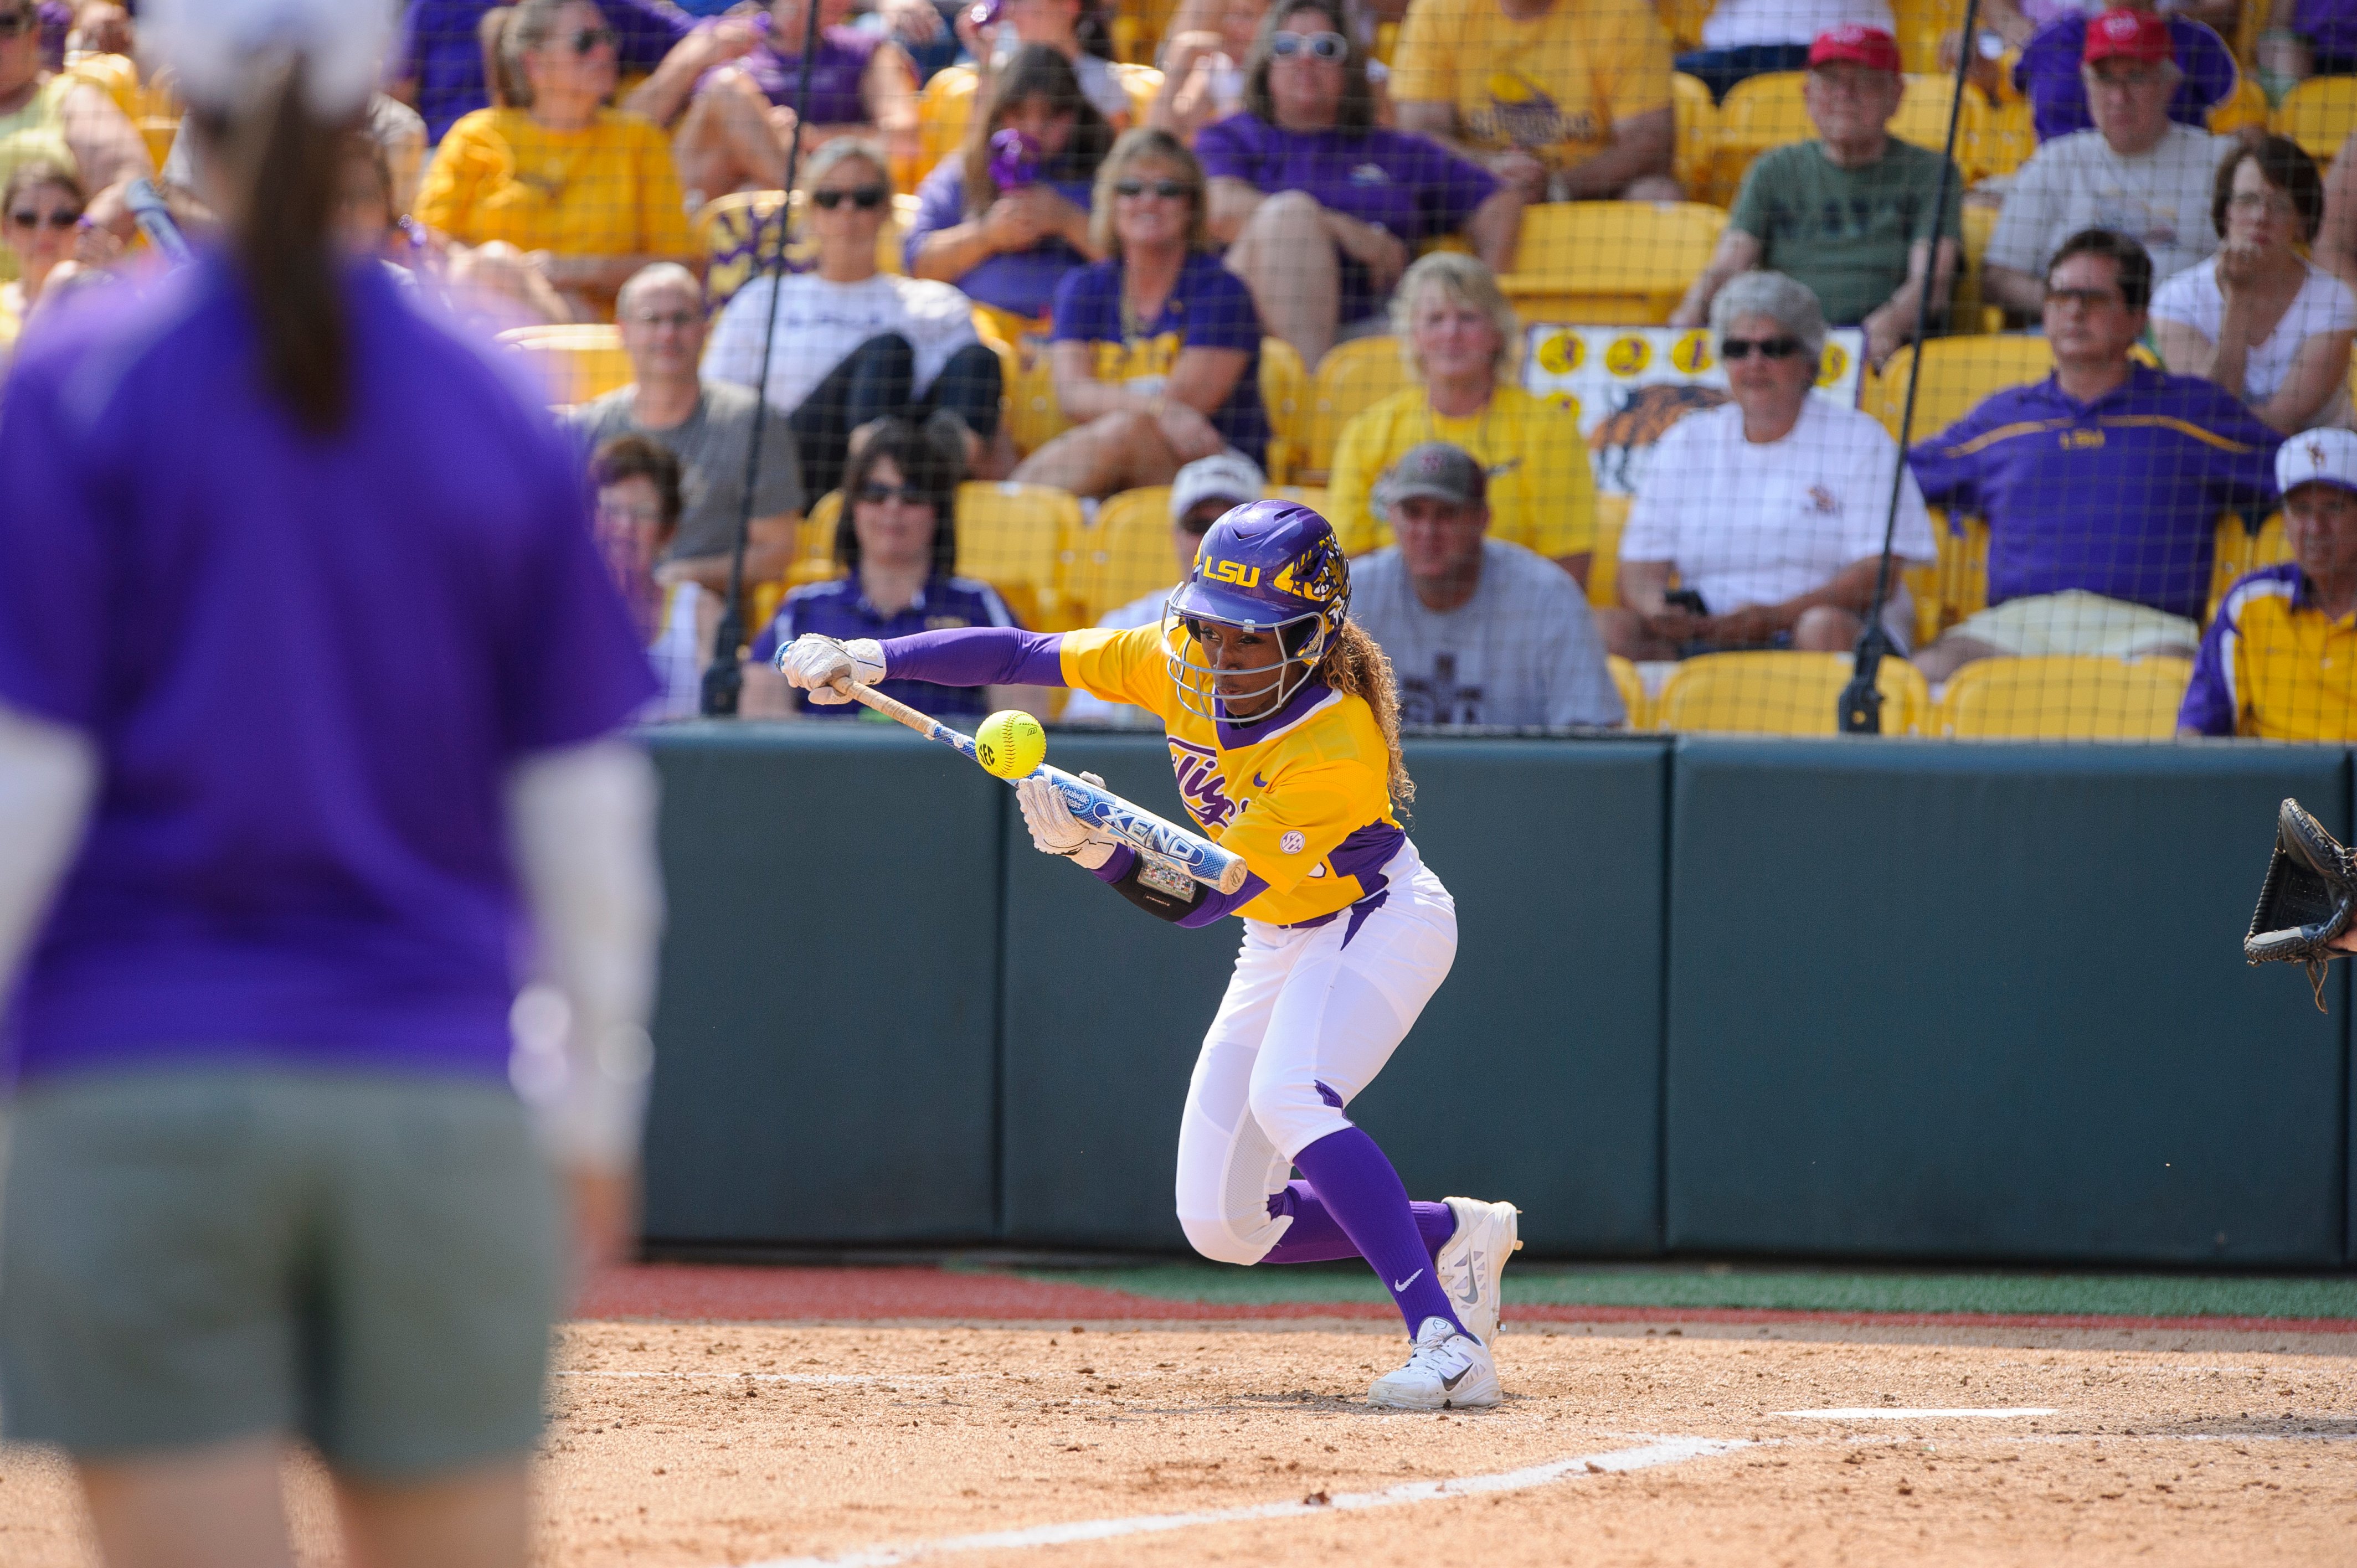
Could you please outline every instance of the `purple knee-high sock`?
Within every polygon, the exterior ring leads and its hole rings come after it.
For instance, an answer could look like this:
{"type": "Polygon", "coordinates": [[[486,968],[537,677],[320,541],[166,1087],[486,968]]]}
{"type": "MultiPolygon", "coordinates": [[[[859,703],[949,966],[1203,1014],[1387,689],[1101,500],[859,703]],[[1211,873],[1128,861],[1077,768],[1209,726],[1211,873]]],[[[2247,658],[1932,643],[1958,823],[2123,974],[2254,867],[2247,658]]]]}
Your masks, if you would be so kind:
{"type": "Polygon", "coordinates": [[[1427,1250],[1404,1187],[1394,1167],[1372,1138],[1357,1126],[1346,1126],[1299,1151],[1295,1163],[1313,1186],[1324,1208],[1390,1290],[1412,1337],[1428,1317],[1441,1317],[1464,1331],[1448,1296],[1435,1277],[1433,1254],[1427,1250]]]}
{"type": "MultiPolygon", "coordinates": [[[[1260,1261],[1270,1263],[1298,1263],[1358,1259],[1361,1254],[1309,1181],[1296,1179],[1267,1200],[1270,1217],[1289,1216],[1293,1221],[1275,1248],[1260,1261]]],[[[1453,1232],[1456,1219],[1446,1203],[1415,1200],[1409,1205],[1426,1251],[1435,1257],[1453,1232]]]]}

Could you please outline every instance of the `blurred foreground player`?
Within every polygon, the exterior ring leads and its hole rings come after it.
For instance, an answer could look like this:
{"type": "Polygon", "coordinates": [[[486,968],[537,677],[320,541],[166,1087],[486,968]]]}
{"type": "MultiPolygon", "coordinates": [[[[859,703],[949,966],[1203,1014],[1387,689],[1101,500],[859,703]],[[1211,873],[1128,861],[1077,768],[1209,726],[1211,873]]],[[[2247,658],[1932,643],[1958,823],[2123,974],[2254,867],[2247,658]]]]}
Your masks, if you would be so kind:
{"type": "Polygon", "coordinates": [[[142,30],[178,73],[226,243],[139,297],[61,315],[28,341],[0,402],[0,989],[15,984],[5,1063],[16,1090],[0,1233],[0,1412],[8,1437],[60,1445],[77,1467],[102,1556],[113,1564],[275,1564],[290,1559],[278,1482],[284,1444],[307,1439],[333,1473],[348,1561],[381,1568],[522,1568],[549,1331],[561,1297],[564,1239],[553,1161],[569,1178],[579,1234],[592,1253],[616,1249],[629,1226],[657,902],[648,763],[615,735],[653,692],[647,662],[594,549],[574,452],[485,356],[417,314],[375,263],[340,257],[332,237],[344,147],[379,70],[392,8],[384,0],[150,0],[142,30]],[[509,1080],[516,938],[529,929],[538,965],[571,1004],[571,1070],[544,1101],[544,1151],[509,1080]]]}
{"type": "Polygon", "coordinates": [[[1348,618],[1349,565],[1327,520],[1299,504],[1265,499],[1236,508],[1212,525],[1158,625],[1044,635],[996,627],[928,632],[888,641],[800,638],[779,656],[781,671],[815,703],[842,703],[836,678],[1064,686],[1155,711],[1163,719],[1182,798],[1207,834],[1243,858],[1252,875],[1230,896],[1165,871],[1077,822],[1051,786],[1028,779],[1017,790],[1037,848],[1074,859],[1144,910],[1178,925],[1200,928],[1232,912],[1245,920],[1235,973],[1195,1066],[1179,1134],[1176,1206],[1188,1239],[1203,1256],[1240,1264],[1363,1258],[1389,1287],[1414,1342],[1406,1366],[1374,1381],[1371,1403],[1406,1409],[1490,1407],[1501,1400],[1491,1348],[1498,1324],[1500,1273],[1517,1243],[1513,1206],[1463,1198],[1413,1204],[1384,1153],[1343,1112],[1385,1065],[1449,970],[1458,942],[1453,898],[1421,860],[1393,810],[1414,794],[1400,757],[1397,696],[1383,650],[1348,618]]]}

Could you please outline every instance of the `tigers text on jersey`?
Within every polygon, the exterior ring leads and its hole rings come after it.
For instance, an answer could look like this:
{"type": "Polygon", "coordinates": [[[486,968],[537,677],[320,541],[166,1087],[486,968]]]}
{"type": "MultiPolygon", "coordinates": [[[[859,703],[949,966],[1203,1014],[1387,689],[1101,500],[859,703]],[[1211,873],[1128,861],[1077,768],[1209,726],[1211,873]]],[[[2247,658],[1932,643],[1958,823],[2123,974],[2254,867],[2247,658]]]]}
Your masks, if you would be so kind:
{"type": "Polygon", "coordinates": [[[1065,684],[1104,699],[1145,707],[1162,717],[1179,793],[1205,835],[1241,856],[1268,889],[1237,912],[1249,918],[1288,926],[1335,913],[1386,888],[1383,871],[1406,836],[1393,812],[1388,789],[1389,752],[1368,702],[1310,681],[1267,720],[1243,726],[1208,720],[1179,703],[1160,626],[1127,630],[1086,629],[1061,634],[1060,654],[1065,684]]]}

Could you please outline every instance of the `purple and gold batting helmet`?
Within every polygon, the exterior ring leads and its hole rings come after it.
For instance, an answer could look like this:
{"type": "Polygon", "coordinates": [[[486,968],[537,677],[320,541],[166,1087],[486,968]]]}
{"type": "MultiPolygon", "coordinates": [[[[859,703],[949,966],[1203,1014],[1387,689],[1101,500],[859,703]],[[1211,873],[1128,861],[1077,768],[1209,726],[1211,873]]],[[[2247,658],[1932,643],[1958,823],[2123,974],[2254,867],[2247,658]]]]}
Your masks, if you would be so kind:
{"type": "Polygon", "coordinates": [[[1298,502],[1265,499],[1234,508],[1212,524],[1204,535],[1188,579],[1166,600],[1164,626],[1171,675],[1183,704],[1204,717],[1232,725],[1247,725],[1274,715],[1308,680],[1339,632],[1348,611],[1350,591],[1348,562],[1327,520],[1298,502]],[[1215,684],[1220,672],[1201,660],[1194,628],[1204,622],[1276,634],[1286,657],[1270,669],[1270,683],[1236,696],[1252,700],[1273,694],[1275,699],[1249,718],[1230,715],[1215,684]],[[1184,639],[1168,636],[1175,625],[1188,630],[1184,639]]]}

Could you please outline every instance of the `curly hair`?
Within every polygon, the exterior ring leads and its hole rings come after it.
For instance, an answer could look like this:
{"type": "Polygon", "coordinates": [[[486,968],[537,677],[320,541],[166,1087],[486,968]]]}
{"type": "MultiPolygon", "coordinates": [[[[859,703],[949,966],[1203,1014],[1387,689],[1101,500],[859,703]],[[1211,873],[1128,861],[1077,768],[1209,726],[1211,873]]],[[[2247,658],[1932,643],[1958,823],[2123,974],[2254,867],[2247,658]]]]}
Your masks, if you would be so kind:
{"type": "Polygon", "coordinates": [[[1386,747],[1388,760],[1387,785],[1394,805],[1404,807],[1414,801],[1415,785],[1405,765],[1399,732],[1400,712],[1396,683],[1391,662],[1373,638],[1354,621],[1345,619],[1317,667],[1316,678],[1336,693],[1363,698],[1370,705],[1386,747]]]}

